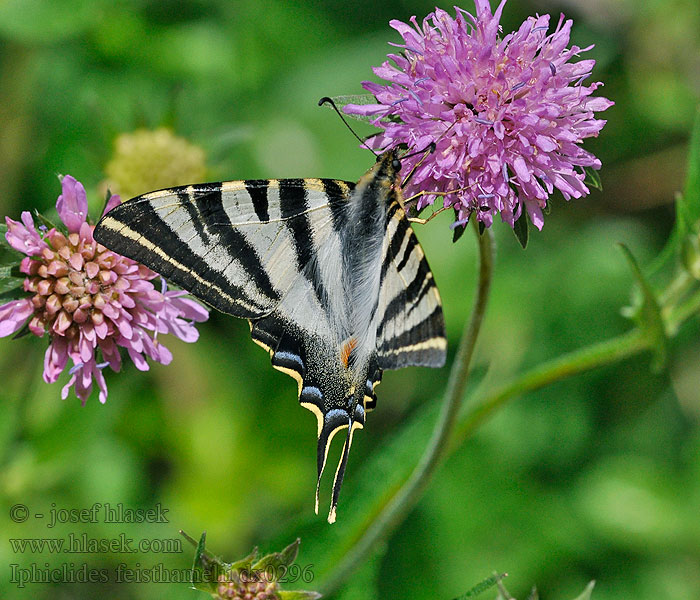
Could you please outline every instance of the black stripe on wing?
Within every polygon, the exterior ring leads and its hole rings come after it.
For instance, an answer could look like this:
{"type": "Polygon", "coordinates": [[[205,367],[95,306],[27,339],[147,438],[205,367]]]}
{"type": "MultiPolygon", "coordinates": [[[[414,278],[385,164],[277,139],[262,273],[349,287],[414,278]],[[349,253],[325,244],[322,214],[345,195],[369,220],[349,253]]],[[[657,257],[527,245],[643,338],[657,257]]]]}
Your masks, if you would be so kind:
{"type": "MultiPolygon", "coordinates": [[[[221,311],[238,316],[257,316],[270,311],[270,304],[252,300],[241,287],[230,282],[221,270],[212,267],[204,257],[193,251],[191,246],[180,239],[176,231],[165,222],[161,213],[155,210],[147,197],[140,197],[117,206],[101,219],[94,231],[95,240],[110,249],[145,265],[221,311]]],[[[169,190],[173,196],[173,211],[184,207],[190,216],[197,209],[191,201],[182,199],[185,188],[169,190]]],[[[197,196],[221,195],[221,185],[217,183],[197,187],[197,196]]],[[[200,240],[205,240],[206,232],[200,229],[202,221],[198,215],[192,220],[200,240]]]]}
{"type": "Polygon", "coordinates": [[[310,218],[308,214],[309,207],[307,202],[306,189],[301,179],[286,179],[279,181],[279,187],[280,207],[282,219],[286,219],[287,226],[292,236],[298,269],[310,282],[321,306],[325,305],[326,293],[319,269],[313,268],[312,261],[315,257],[317,250],[314,241],[314,236],[310,218]]]}
{"type": "MultiPolygon", "coordinates": [[[[185,202],[185,206],[195,206],[202,219],[194,221],[196,225],[204,224],[206,231],[218,237],[218,241],[228,253],[232,260],[238,261],[261,293],[275,303],[280,300],[280,295],[275,289],[255,249],[249,242],[245,234],[233,226],[227,213],[224,209],[221,188],[202,194],[194,192],[191,197],[192,202],[185,202]]],[[[255,199],[253,201],[255,207],[255,199]]]]}
{"type": "MultiPolygon", "coordinates": [[[[418,307],[420,302],[428,291],[435,287],[430,269],[424,256],[419,259],[415,275],[404,289],[392,299],[385,309],[383,321],[379,324],[378,331],[379,338],[384,333],[384,329],[388,321],[400,316],[404,313],[409,314],[418,307]]],[[[401,269],[397,268],[397,272],[400,273],[401,269]]],[[[415,240],[414,234],[411,238],[415,240]]]]}
{"type": "Polygon", "coordinates": [[[425,366],[440,367],[444,365],[446,358],[446,341],[444,336],[436,335],[436,332],[444,331],[444,319],[441,307],[436,307],[432,313],[425,317],[417,324],[379,345],[377,349],[379,363],[383,369],[396,369],[408,366],[425,366]]]}
{"type": "MultiPolygon", "coordinates": [[[[177,189],[176,196],[179,201],[180,206],[184,207],[188,214],[202,245],[209,245],[209,236],[204,228],[204,224],[200,218],[200,214],[197,207],[194,202],[191,202],[190,192],[187,187],[177,189]]],[[[196,193],[197,196],[221,195],[221,183],[208,184],[209,185],[199,193],[196,193]]]]}
{"type": "Polygon", "coordinates": [[[366,411],[368,412],[376,408],[377,398],[375,391],[376,386],[381,382],[383,371],[380,369],[375,355],[370,360],[367,379],[366,379],[364,395],[364,406],[366,411]]]}
{"type": "Polygon", "coordinates": [[[261,222],[268,222],[270,218],[268,207],[268,194],[269,180],[245,180],[244,183],[246,189],[251,198],[255,213],[261,222]]]}
{"type": "Polygon", "coordinates": [[[416,235],[410,236],[402,253],[402,255],[396,267],[397,271],[401,272],[407,264],[418,242],[416,235]]]}
{"type": "MultiPolygon", "coordinates": [[[[405,235],[410,228],[410,223],[406,217],[398,219],[395,231],[390,240],[387,252],[382,263],[381,274],[381,280],[383,281],[392,262],[396,260],[397,255],[403,243],[405,235]]],[[[397,202],[393,202],[388,209],[385,225],[385,230],[389,228],[389,223],[396,218],[397,213],[400,207],[397,202]]]]}
{"type": "Polygon", "coordinates": [[[413,365],[438,367],[443,365],[446,357],[446,345],[444,321],[439,294],[433,276],[421,247],[404,212],[397,203],[392,203],[387,212],[387,228],[390,237],[385,243],[385,253],[382,265],[382,286],[378,308],[380,320],[377,329],[377,362],[380,369],[395,369],[413,365]]]}
{"type": "Polygon", "coordinates": [[[347,182],[329,179],[320,179],[321,182],[328,197],[333,219],[333,226],[336,231],[340,231],[344,229],[347,223],[347,199],[350,193],[355,188],[354,184],[347,182]]]}

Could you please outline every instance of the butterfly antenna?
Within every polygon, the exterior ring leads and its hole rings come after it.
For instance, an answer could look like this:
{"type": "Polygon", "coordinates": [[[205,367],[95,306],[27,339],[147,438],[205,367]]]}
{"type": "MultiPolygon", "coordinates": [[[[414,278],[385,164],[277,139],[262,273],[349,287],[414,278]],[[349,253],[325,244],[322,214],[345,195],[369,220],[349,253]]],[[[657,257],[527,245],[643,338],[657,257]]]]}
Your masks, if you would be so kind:
{"type": "Polygon", "coordinates": [[[343,115],[338,108],[333,100],[329,97],[324,97],[319,100],[318,105],[321,106],[326,103],[330,104],[345,125],[349,130],[356,138],[363,145],[372,152],[375,156],[379,156],[372,148],[367,145],[366,141],[359,136],[352,128],[346,120],[343,115]]]}
{"type": "Polygon", "coordinates": [[[436,142],[431,142],[427,147],[419,151],[416,151],[410,154],[403,155],[401,158],[402,159],[410,158],[419,154],[425,153],[426,155],[434,153],[436,149],[436,142]]]}
{"type": "Polygon", "coordinates": [[[401,160],[415,156],[421,154],[425,155],[416,163],[408,174],[404,179],[401,185],[401,188],[404,188],[408,183],[417,170],[427,157],[430,154],[434,153],[436,149],[436,142],[431,142],[428,146],[422,150],[418,151],[402,156],[401,160]]]}

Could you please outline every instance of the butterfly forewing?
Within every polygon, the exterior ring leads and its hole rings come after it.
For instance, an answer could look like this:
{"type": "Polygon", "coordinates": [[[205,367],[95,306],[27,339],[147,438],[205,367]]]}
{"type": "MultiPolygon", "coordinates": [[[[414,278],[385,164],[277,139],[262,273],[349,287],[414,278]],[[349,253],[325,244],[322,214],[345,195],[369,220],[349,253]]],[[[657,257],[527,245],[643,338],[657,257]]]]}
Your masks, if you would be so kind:
{"type": "Polygon", "coordinates": [[[238,317],[257,318],[272,311],[314,254],[317,247],[326,243],[333,234],[333,212],[335,205],[343,201],[348,189],[337,182],[327,185],[334,195],[328,194],[324,180],[254,180],[194,185],[149,193],[118,206],[102,219],[96,231],[97,239],[110,249],[145,264],[219,310],[238,317]]]}

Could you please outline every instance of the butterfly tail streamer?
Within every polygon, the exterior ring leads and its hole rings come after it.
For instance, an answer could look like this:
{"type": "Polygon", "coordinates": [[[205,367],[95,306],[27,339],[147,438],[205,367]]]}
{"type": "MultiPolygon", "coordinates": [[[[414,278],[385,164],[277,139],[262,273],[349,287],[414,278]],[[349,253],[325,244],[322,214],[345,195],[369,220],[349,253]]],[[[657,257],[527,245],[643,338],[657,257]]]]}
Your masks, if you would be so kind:
{"type": "Polygon", "coordinates": [[[342,453],[335,475],[332,492],[332,499],[331,506],[328,517],[328,521],[331,525],[336,521],[336,511],[341,487],[343,481],[352,440],[354,428],[352,421],[350,421],[347,434],[342,453]]]}
{"type": "Polygon", "coordinates": [[[324,416],[322,425],[319,430],[317,450],[317,482],[315,498],[315,511],[318,515],[319,505],[320,483],[324,472],[328,454],[334,436],[343,429],[347,427],[348,431],[334,479],[331,508],[328,519],[331,524],[335,521],[336,507],[346,467],[354,429],[362,427],[362,423],[357,421],[348,415],[347,411],[342,409],[335,409],[330,411],[324,416]]]}

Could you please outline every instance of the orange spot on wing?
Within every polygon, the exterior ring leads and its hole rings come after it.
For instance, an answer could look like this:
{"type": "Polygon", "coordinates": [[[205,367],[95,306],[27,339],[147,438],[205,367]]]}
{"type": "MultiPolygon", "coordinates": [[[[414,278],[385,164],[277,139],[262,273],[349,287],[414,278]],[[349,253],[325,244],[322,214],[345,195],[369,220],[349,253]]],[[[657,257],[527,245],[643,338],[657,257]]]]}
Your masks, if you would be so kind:
{"type": "Polygon", "coordinates": [[[346,369],[348,367],[349,359],[352,352],[357,345],[357,341],[356,338],[351,338],[344,343],[341,349],[341,360],[346,369]]]}

